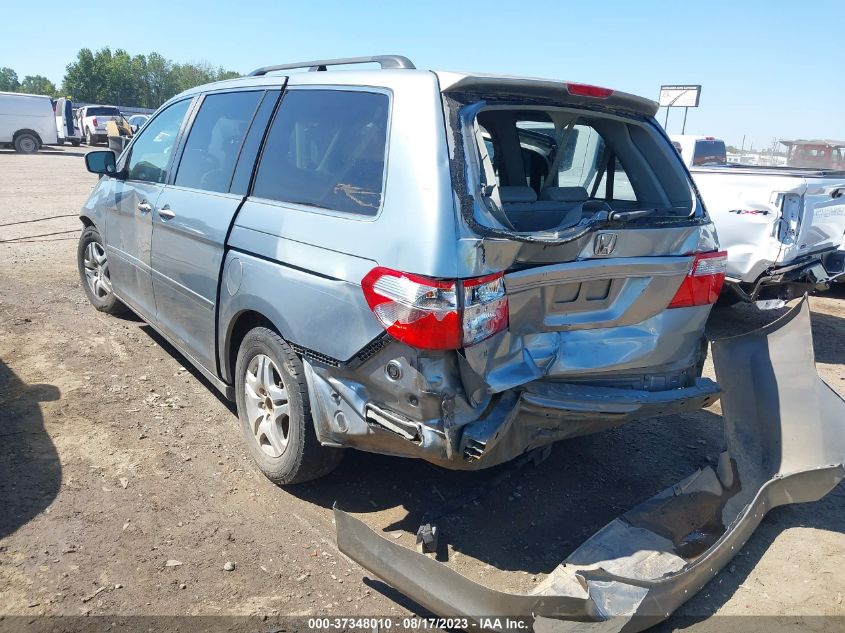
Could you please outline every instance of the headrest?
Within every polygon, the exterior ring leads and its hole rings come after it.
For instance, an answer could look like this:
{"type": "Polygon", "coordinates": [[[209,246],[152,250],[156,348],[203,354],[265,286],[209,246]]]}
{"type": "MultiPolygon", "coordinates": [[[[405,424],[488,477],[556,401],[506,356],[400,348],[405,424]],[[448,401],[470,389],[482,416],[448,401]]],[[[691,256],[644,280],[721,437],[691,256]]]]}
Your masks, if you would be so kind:
{"type": "Polygon", "coordinates": [[[572,186],[568,187],[548,187],[543,189],[541,193],[540,199],[561,202],[579,202],[586,201],[589,197],[587,190],[583,187],[577,186],[572,186]]]}

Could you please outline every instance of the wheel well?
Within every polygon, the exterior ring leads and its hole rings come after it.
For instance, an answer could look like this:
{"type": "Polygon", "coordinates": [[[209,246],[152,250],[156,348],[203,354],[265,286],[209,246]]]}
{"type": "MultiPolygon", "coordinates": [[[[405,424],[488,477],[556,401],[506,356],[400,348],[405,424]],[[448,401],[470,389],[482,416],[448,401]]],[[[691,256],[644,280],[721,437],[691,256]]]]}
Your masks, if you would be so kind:
{"type": "Polygon", "coordinates": [[[225,357],[227,365],[228,375],[234,382],[235,370],[235,365],[237,361],[237,356],[241,343],[248,332],[255,327],[266,327],[272,330],[278,334],[278,330],[268,318],[258,312],[252,311],[246,311],[237,316],[236,320],[232,328],[227,351],[225,357]]]}
{"type": "Polygon", "coordinates": [[[94,222],[89,218],[86,216],[80,216],[80,220],[85,228],[87,228],[95,226],[94,222]]]}
{"type": "Polygon", "coordinates": [[[39,145],[43,145],[43,142],[40,136],[36,131],[30,129],[21,129],[16,131],[13,136],[13,141],[18,138],[21,134],[27,133],[35,136],[38,141],[39,145]]]}

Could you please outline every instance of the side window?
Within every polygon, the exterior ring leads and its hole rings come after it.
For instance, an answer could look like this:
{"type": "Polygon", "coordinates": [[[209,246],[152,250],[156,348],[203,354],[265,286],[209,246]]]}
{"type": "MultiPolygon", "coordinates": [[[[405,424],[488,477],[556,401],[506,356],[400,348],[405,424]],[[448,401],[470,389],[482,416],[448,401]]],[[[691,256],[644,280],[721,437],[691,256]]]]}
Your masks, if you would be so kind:
{"type": "Polygon", "coordinates": [[[246,195],[255,164],[257,155],[266,130],[280,95],[280,90],[268,90],[264,97],[251,124],[239,156],[230,188],[231,193],[246,195]]]}
{"type": "Polygon", "coordinates": [[[179,186],[218,192],[227,192],[234,168],[247,129],[264,91],[244,91],[206,95],[189,132],[174,183],[179,186]]]}
{"type": "Polygon", "coordinates": [[[373,216],[381,206],[385,162],[389,99],[385,94],[367,92],[315,89],[290,91],[283,98],[268,135],[254,184],[253,196],[373,216]]]}
{"type": "Polygon", "coordinates": [[[182,123],[192,99],[185,99],[170,106],[155,117],[143,130],[132,146],[125,162],[125,166],[128,179],[157,183],[163,183],[167,175],[166,171],[182,123]]]}

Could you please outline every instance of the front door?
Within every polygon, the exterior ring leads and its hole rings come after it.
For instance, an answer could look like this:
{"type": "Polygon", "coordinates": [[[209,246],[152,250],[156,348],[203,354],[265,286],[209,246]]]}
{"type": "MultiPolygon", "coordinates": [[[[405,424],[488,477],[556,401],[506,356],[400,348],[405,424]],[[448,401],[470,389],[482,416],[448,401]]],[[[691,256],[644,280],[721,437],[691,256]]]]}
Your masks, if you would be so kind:
{"type": "Polygon", "coordinates": [[[150,266],[153,212],[164,185],[178,135],[191,101],[187,99],[175,103],[159,113],[134,142],[119,167],[124,179],[114,183],[115,202],[106,219],[106,240],[110,274],[115,292],[124,302],[148,319],[156,315],[150,266]]]}
{"type": "Polygon", "coordinates": [[[186,140],[175,176],[159,197],[153,217],[152,266],[158,325],[185,352],[212,372],[216,371],[215,321],[218,285],[224,254],[225,241],[229,228],[246,192],[246,187],[233,177],[237,163],[239,173],[244,170],[248,181],[260,142],[278,96],[277,91],[249,90],[206,95],[200,103],[186,140]]]}

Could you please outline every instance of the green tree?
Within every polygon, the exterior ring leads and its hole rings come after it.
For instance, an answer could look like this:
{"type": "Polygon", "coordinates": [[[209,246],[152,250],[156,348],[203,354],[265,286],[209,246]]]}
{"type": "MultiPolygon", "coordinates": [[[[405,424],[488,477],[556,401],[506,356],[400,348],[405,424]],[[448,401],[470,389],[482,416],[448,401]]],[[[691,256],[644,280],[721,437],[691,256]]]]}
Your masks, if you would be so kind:
{"type": "Polygon", "coordinates": [[[147,55],[144,81],[145,93],[142,99],[141,107],[156,108],[166,101],[169,97],[175,95],[178,91],[176,78],[173,72],[173,62],[154,52],[147,55]]]}
{"type": "Polygon", "coordinates": [[[93,52],[88,48],[79,50],[76,60],[67,66],[63,84],[63,91],[75,100],[83,102],[156,108],[175,94],[201,84],[239,76],[236,72],[213,67],[207,62],[176,64],[157,53],[131,56],[126,50],[105,48],[93,52]]]}
{"type": "Polygon", "coordinates": [[[18,91],[24,93],[52,96],[57,95],[57,88],[50,80],[43,76],[39,75],[27,75],[21,82],[18,91]]]}
{"type": "Polygon", "coordinates": [[[83,48],[77,54],[77,59],[66,67],[66,74],[64,78],[62,92],[70,96],[76,101],[87,102],[96,102],[98,98],[98,90],[104,79],[103,74],[96,64],[93,52],[87,48],[83,48]]]}
{"type": "Polygon", "coordinates": [[[18,90],[19,84],[17,73],[13,69],[6,67],[2,67],[0,70],[0,91],[4,91],[13,92],[18,90]]]}

